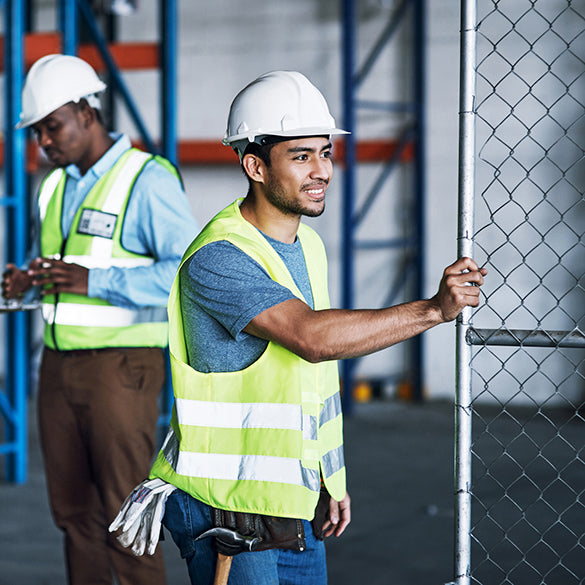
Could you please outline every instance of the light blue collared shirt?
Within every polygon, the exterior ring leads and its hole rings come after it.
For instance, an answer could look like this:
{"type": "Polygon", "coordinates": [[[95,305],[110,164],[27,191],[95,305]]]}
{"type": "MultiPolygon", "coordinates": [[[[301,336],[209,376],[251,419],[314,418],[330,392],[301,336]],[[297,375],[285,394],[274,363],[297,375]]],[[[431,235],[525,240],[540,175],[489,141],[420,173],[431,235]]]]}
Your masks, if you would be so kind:
{"type": "MultiPolygon", "coordinates": [[[[113,267],[105,269],[93,269],[89,270],[88,296],[103,299],[114,305],[129,308],[166,305],[172,283],[184,251],[197,234],[199,230],[180,182],[176,177],[156,161],[149,161],[135,182],[125,216],[121,239],[124,248],[134,253],[153,257],[155,261],[151,266],[127,268],[113,267]]],[[[67,179],[63,201],[62,229],[65,238],[69,233],[75,214],[96,182],[111,169],[120,156],[132,146],[127,135],[111,135],[117,141],[83,176],[75,165],[66,166],[67,179]]],[[[41,247],[36,241],[37,251],[41,247]]]]}

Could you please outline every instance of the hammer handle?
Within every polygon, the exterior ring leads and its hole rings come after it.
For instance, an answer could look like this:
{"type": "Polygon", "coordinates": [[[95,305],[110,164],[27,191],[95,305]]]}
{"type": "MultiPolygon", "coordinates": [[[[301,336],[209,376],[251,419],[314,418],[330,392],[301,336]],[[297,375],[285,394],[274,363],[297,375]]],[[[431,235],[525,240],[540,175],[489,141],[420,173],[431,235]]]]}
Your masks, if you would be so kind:
{"type": "Polygon", "coordinates": [[[233,558],[232,556],[228,556],[218,553],[214,583],[214,585],[227,585],[230,571],[231,565],[233,558]]]}

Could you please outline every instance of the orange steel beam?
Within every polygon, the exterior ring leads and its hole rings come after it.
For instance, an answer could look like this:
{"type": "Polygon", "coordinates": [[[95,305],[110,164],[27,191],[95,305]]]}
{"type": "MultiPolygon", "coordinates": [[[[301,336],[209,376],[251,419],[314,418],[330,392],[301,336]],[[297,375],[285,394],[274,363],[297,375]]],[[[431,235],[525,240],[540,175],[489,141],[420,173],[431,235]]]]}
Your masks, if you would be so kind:
{"type": "MultiPolygon", "coordinates": [[[[223,146],[219,140],[212,139],[184,140],[178,142],[178,156],[179,164],[183,166],[202,165],[238,165],[238,157],[230,148],[223,146]]],[[[386,162],[391,159],[397,149],[397,142],[393,140],[364,140],[357,143],[357,162],[362,163],[377,163],[386,162]]],[[[27,146],[27,171],[34,174],[44,163],[35,141],[30,141],[27,146]]],[[[399,160],[404,163],[411,162],[414,158],[414,143],[409,143],[403,151],[399,160]]],[[[342,164],[344,157],[344,143],[342,139],[336,141],[334,145],[335,159],[342,164]]],[[[0,162],[4,159],[3,143],[0,141],[0,162]]],[[[142,147],[138,142],[135,146],[142,147]]]]}
{"type": "MultiPolygon", "coordinates": [[[[119,68],[124,70],[155,69],[159,67],[159,46],[155,43],[111,43],[109,47],[113,58],[119,68]]],[[[27,69],[39,58],[48,54],[61,52],[61,38],[60,33],[31,33],[24,36],[25,65],[27,69]]],[[[95,45],[88,44],[79,46],[79,56],[90,63],[96,70],[101,71],[105,70],[105,65],[95,45]]],[[[0,72],[4,61],[4,39],[0,35],[0,72]]]]}
{"type": "MultiPolygon", "coordinates": [[[[224,146],[217,140],[183,140],[178,143],[178,156],[180,164],[236,164],[238,160],[237,156],[231,149],[224,146]]],[[[363,140],[357,143],[356,160],[361,163],[375,163],[388,161],[393,157],[398,145],[396,140],[363,140]]],[[[345,144],[342,139],[334,142],[334,156],[337,161],[343,162],[344,158],[345,144]]],[[[401,162],[411,162],[414,158],[414,143],[409,143],[405,148],[400,157],[401,162]]]]}

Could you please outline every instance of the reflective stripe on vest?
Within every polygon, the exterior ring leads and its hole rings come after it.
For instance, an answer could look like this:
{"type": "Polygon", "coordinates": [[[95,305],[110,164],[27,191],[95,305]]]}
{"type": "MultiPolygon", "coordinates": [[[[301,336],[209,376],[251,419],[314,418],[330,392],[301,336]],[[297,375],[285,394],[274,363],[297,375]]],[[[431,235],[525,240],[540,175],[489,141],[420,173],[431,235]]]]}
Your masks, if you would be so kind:
{"type": "MultiPolygon", "coordinates": [[[[339,501],[345,494],[345,470],[343,452],[341,405],[336,362],[311,364],[271,341],[259,359],[242,371],[204,374],[189,367],[182,325],[178,273],[169,298],[170,346],[175,404],[169,432],[151,472],[151,477],[160,477],[208,504],[224,509],[308,519],[312,519],[321,486],[321,475],[330,494],[339,501]]],[[[224,239],[237,246],[261,265],[271,277],[302,299],[302,295],[280,257],[257,230],[242,218],[236,201],[213,219],[186,252],[183,262],[208,242],[224,239]]],[[[304,252],[316,309],[329,308],[326,259],[321,241],[313,231],[301,224],[298,232],[304,252]]]]}
{"type": "Polygon", "coordinates": [[[65,180],[66,175],[64,169],[59,168],[51,172],[42,183],[39,194],[38,201],[39,215],[41,223],[44,221],[46,214],[48,205],[61,180],[65,180]]]}
{"type": "Polygon", "coordinates": [[[59,303],[57,312],[54,304],[43,304],[42,309],[43,318],[48,324],[71,325],[86,327],[126,327],[142,323],[167,323],[167,311],[165,307],[148,307],[138,310],[131,310],[111,305],[101,305],[97,311],[93,305],[69,303],[59,303]]]}
{"type": "MultiPolygon", "coordinates": [[[[128,268],[153,265],[154,258],[126,251],[121,244],[121,236],[124,217],[134,182],[146,164],[154,157],[133,148],[124,153],[107,173],[101,177],[90,191],[74,217],[68,238],[64,240],[61,229],[62,204],[67,174],[61,169],[54,170],[42,184],[39,195],[39,214],[42,219],[41,230],[41,252],[44,257],[62,258],[65,262],[78,264],[89,269],[117,267],[128,268]],[[88,227],[81,228],[84,210],[108,218],[110,233],[102,234],[99,229],[88,227]]],[[[65,350],[104,347],[164,347],[167,342],[167,324],[166,307],[149,307],[133,309],[114,306],[101,299],[61,292],[55,300],[54,295],[47,295],[43,301],[43,316],[46,322],[44,341],[50,348],[65,350]]]]}

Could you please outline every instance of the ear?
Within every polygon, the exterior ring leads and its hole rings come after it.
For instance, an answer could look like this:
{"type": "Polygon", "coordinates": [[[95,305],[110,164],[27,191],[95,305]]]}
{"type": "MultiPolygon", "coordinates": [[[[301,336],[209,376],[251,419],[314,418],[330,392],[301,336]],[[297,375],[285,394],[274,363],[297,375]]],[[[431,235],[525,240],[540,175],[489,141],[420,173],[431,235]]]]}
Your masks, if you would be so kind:
{"type": "Polygon", "coordinates": [[[243,158],[242,163],[244,170],[248,176],[251,180],[257,182],[264,183],[265,177],[265,164],[257,155],[247,153],[243,158]]]}
{"type": "Polygon", "coordinates": [[[97,121],[96,111],[91,107],[89,105],[86,100],[82,100],[80,104],[79,111],[85,128],[88,128],[97,121]]]}

